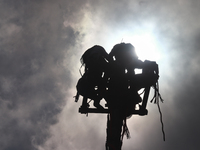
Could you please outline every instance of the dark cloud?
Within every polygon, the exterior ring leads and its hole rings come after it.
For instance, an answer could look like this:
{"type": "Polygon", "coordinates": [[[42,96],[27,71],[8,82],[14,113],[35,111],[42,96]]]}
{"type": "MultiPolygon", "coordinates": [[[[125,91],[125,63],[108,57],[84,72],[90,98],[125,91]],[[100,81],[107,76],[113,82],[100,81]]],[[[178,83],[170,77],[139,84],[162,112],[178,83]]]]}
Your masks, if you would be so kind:
{"type": "MultiPolygon", "coordinates": [[[[77,43],[81,36],[80,32],[70,25],[64,27],[64,22],[68,20],[64,15],[63,8],[65,11],[68,2],[60,1],[56,2],[50,1],[2,1],[0,5],[1,16],[0,27],[0,108],[1,127],[0,130],[1,136],[0,140],[1,149],[8,150],[23,150],[27,149],[32,150],[36,149],[37,145],[41,145],[51,136],[49,132],[49,127],[57,123],[58,121],[57,115],[61,112],[66,102],[66,97],[67,91],[71,85],[70,79],[71,79],[70,67],[66,68],[64,61],[71,58],[67,55],[67,51],[72,50],[77,43]]],[[[67,15],[73,15],[73,11],[67,15]]],[[[73,17],[70,21],[73,23],[73,17]]]]}

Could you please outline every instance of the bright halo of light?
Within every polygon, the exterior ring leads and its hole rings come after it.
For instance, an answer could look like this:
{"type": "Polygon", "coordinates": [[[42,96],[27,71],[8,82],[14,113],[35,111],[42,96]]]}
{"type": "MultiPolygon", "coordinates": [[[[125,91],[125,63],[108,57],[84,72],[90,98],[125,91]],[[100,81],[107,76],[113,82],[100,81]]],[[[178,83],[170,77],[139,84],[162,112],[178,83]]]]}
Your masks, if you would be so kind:
{"type": "Polygon", "coordinates": [[[145,60],[157,61],[160,57],[155,38],[154,38],[152,34],[146,33],[147,34],[142,34],[131,36],[126,36],[123,41],[126,43],[131,43],[135,48],[137,54],[140,60],[144,61],[145,60]]]}
{"type": "MultiPolygon", "coordinates": [[[[131,43],[135,48],[136,53],[140,60],[145,61],[143,60],[158,61],[160,59],[160,55],[158,45],[159,45],[158,42],[152,33],[146,32],[148,33],[141,33],[133,35],[126,36],[123,38],[123,42],[127,43],[131,43]]],[[[138,74],[139,74],[143,71],[140,69],[135,69],[135,73],[138,74]]]]}

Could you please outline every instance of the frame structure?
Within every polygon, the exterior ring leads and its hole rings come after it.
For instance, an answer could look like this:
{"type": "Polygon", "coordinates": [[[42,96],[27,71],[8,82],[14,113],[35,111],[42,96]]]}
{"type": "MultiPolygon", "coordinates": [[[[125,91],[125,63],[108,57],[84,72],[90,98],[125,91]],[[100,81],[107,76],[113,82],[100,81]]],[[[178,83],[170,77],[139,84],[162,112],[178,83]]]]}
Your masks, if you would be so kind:
{"type": "MultiPolygon", "coordinates": [[[[105,108],[106,109],[89,108],[89,104],[87,103],[87,99],[89,98],[83,97],[82,105],[81,105],[79,109],[79,113],[83,114],[94,113],[98,113],[107,114],[109,113],[109,109],[105,108]]],[[[134,110],[133,108],[132,114],[134,115],[138,115],[143,116],[148,114],[148,110],[146,108],[148,100],[150,90],[150,86],[145,88],[145,92],[143,98],[142,103],[143,104],[139,105],[139,109],[138,110],[134,110]]]]}

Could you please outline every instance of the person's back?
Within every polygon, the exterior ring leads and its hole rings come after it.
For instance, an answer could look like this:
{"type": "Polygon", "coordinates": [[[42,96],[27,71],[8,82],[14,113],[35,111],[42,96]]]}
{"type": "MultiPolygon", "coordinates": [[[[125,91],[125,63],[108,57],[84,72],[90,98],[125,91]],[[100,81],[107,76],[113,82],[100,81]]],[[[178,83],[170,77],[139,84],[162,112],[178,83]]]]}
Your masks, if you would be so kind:
{"type": "Polygon", "coordinates": [[[100,108],[102,108],[99,103],[102,98],[104,97],[105,86],[107,79],[102,75],[105,74],[105,73],[107,65],[106,59],[108,56],[108,55],[103,47],[96,45],[90,48],[82,55],[81,60],[82,65],[84,65],[85,69],[85,71],[81,79],[79,79],[79,81],[77,85],[77,90],[79,93],[81,95],[86,98],[90,98],[90,99],[94,100],[94,106],[100,108]]]}
{"type": "Polygon", "coordinates": [[[131,44],[129,44],[121,43],[114,46],[109,55],[109,60],[110,74],[109,72],[110,78],[108,86],[108,91],[109,95],[108,97],[108,101],[110,108],[117,107],[119,107],[119,109],[125,110],[128,105],[129,108],[131,104],[132,109],[134,109],[134,105],[139,102],[141,102],[141,100],[138,94],[137,95],[137,90],[133,90],[131,91],[130,83],[131,78],[135,75],[134,70],[137,66],[140,62],[141,63],[136,54],[134,48],[131,44]]]}

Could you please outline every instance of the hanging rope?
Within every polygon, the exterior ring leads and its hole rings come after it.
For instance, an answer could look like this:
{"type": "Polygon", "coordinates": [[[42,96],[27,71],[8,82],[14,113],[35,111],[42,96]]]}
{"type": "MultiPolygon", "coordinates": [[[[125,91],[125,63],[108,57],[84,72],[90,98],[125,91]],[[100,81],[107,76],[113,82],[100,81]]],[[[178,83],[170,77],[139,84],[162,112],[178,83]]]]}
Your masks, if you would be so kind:
{"type": "Polygon", "coordinates": [[[162,127],[163,139],[165,142],[165,135],[164,128],[164,124],[162,118],[162,113],[159,105],[159,101],[157,101],[157,104],[160,115],[160,120],[162,127]]]}
{"type": "Polygon", "coordinates": [[[163,122],[161,109],[159,103],[159,99],[161,102],[165,102],[164,101],[161,96],[159,92],[159,86],[158,81],[153,87],[155,91],[154,96],[150,102],[152,103],[154,101],[155,104],[157,104],[160,115],[160,120],[162,127],[163,139],[165,142],[165,136],[164,127],[164,123],[163,122]]]}
{"type": "Polygon", "coordinates": [[[126,123],[126,117],[123,121],[123,128],[121,137],[121,141],[123,141],[123,138],[125,134],[128,140],[130,137],[130,133],[126,123]]]}

